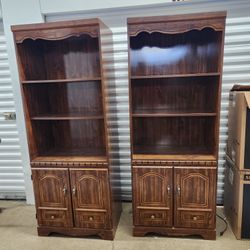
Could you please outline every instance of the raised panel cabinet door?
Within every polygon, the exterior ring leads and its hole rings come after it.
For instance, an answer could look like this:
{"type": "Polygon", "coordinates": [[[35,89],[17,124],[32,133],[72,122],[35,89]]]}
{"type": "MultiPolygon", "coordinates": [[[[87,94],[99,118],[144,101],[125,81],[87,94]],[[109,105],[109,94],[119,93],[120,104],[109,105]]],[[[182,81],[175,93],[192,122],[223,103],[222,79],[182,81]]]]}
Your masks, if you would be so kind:
{"type": "Polygon", "coordinates": [[[69,179],[68,169],[32,169],[32,176],[35,195],[37,212],[37,218],[39,226],[45,226],[68,227],[73,227],[73,221],[71,201],[69,179]]]}
{"type": "Polygon", "coordinates": [[[175,199],[175,208],[174,223],[175,227],[202,228],[215,228],[215,203],[216,181],[216,169],[199,169],[175,168],[174,173],[175,199]]]}
{"type": "Polygon", "coordinates": [[[107,169],[70,169],[71,189],[74,214],[75,222],[75,226],[81,228],[85,227],[90,228],[111,228],[110,211],[110,196],[109,192],[108,171],[107,169]]]}
{"type": "Polygon", "coordinates": [[[146,167],[133,167],[133,188],[134,218],[134,225],[155,226],[172,226],[172,167],[154,167],[150,168],[146,167]]]}

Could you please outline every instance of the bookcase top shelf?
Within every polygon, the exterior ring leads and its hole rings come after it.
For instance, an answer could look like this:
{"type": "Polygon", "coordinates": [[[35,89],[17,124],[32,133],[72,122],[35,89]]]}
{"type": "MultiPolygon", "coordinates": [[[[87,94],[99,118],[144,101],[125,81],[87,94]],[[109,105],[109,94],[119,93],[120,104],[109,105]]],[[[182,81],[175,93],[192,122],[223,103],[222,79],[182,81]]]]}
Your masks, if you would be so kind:
{"type": "Polygon", "coordinates": [[[78,37],[83,34],[86,34],[92,37],[99,37],[99,26],[104,24],[98,19],[93,17],[93,19],[83,20],[76,20],[55,22],[41,23],[32,24],[26,25],[15,25],[10,27],[14,33],[16,43],[22,43],[24,40],[29,39],[35,40],[39,39],[48,40],[61,40],[73,36],[78,37]]]}
{"type": "Polygon", "coordinates": [[[147,17],[140,18],[142,17],[136,18],[128,18],[128,32],[130,37],[135,36],[142,32],[152,33],[157,32],[167,34],[171,34],[182,33],[187,32],[191,30],[202,30],[205,28],[210,28],[216,31],[223,31],[224,29],[226,12],[208,12],[210,13],[196,14],[177,15],[169,16],[147,17]]]}

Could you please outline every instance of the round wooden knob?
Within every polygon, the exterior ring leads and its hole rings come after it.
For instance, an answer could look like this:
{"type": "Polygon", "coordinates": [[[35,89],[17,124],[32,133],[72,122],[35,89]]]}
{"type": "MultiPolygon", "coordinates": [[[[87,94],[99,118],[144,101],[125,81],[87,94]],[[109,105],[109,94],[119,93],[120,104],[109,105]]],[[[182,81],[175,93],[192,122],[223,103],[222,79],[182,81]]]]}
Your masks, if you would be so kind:
{"type": "Polygon", "coordinates": [[[52,219],[56,218],[52,215],[51,218],[52,219]]]}
{"type": "Polygon", "coordinates": [[[93,221],[93,217],[92,216],[88,218],[90,219],[88,220],[93,221]]]}
{"type": "Polygon", "coordinates": [[[196,215],[195,217],[194,215],[193,220],[195,220],[196,222],[197,218],[196,215]]]}
{"type": "Polygon", "coordinates": [[[155,219],[155,215],[151,215],[151,219],[155,219]]]}

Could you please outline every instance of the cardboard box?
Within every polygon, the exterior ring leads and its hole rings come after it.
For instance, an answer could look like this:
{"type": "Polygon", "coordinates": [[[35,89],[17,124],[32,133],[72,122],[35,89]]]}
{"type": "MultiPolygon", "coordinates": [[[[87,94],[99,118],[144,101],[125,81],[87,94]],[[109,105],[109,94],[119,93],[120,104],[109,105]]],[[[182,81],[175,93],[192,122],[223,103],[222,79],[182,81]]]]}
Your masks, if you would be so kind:
{"type": "Polygon", "coordinates": [[[243,170],[239,170],[235,165],[233,161],[226,155],[226,168],[225,175],[224,198],[224,211],[226,216],[237,239],[250,239],[250,171],[243,170]]]}
{"type": "Polygon", "coordinates": [[[230,158],[235,162],[236,167],[242,170],[246,169],[250,170],[250,86],[245,86],[235,85],[231,91],[230,94],[228,125],[228,134],[227,153],[230,158]]]}

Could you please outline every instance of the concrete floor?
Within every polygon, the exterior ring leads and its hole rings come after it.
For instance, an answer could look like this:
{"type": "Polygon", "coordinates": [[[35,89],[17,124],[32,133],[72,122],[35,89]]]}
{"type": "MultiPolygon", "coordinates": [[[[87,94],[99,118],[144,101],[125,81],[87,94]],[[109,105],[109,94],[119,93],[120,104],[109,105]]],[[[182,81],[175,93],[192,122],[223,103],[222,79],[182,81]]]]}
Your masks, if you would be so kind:
{"type": "MultiPolygon", "coordinates": [[[[139,237],[132,237],[131,233],[132,224],[131,203],[123,203],[123,213],[121,217],[119,225],[114,242],[90,238],[78,238],[51,236],[49,237],[38,237],[36,233],[36,223],[34,206],[29,206],[21,201],[0,201],[0,207],[4,208],[0,216],[0,249],[9,250],[72,250],[136,250],[208,250],[250,250],[250,241],[237,241],[229,228],[228,230],[222,237],[218,236],[216,241],[209,241],[196,238],[161,237],[157,236],[139,237]]],[[[224,226],[223,223],[218,220],[217,231],[221,230],[224,226]]],[[[219,212],[221,215],[221,210],[219,212]]]]}

